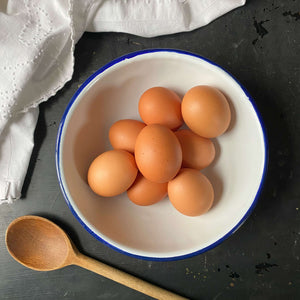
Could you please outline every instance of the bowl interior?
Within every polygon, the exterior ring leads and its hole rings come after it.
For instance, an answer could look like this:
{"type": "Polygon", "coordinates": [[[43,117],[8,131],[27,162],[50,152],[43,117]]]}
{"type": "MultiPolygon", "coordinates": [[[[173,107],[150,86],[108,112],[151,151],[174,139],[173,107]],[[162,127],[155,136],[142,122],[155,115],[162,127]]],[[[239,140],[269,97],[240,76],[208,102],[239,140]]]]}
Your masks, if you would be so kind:
{"type": "Polygon", "coordinates": [[[265,148],[263,131],[255,110],[246,94],[236,81],[220,68],[198,57],[181,53],[166,51],[146,53],[122,60],[97,74],[90,82],[85,84],[69,107],[62,122],[59,137],[60,141],[58,149],[58,172],[67,201],[79,218],[94,234],[114,247],[133,255],[151,258],[169,258],[180,257],[203,250],[220,240],[234,229],[244,217],[253,203],[261,183],[265,162],[265,148]],[[107,150],[112,149],[108,137],[109,128],[117,120],[128,118],[140,120],[138,113],[138,99],[146,89],[155,86],[162,86],[172,89],[182,96],[190,88],[201,83],[217,87],[226,95],[230,103],[232,114],[230,129],[223,135],[214,140],[217,151],[216,158],[212,166],[203,171],[212,182],[215,192],[215,201],[211,210],[204,215],[197,217],[188,217],[180,214],[172,206],[167,198],[153,206],[141,207],[130,202],[125,193],[114,198],[103,198],[96,195],[88,188],[86,177],[89,165],[96,156],[107,150]]]}

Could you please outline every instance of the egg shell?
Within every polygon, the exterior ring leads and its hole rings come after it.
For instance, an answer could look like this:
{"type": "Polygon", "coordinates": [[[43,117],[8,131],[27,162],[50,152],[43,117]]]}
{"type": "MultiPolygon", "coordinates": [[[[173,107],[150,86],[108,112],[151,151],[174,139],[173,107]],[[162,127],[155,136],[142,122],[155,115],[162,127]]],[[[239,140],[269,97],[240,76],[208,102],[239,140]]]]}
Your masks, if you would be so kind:
{"type": "Polygon", "coordinates": [[[120,149],[125,150],[129,152],[134,153],[134,150],[136,139],[141,130],[146,126],[144,123],[137,120],[128,119],[124,119],[116,122],[110,127],[109,134],[109,138],[110,142],[114,149],[120,149]]]}
{"type": "Polygon", "coordinates": [[[213,87],[202,85],[204,86],[196,86],[192,88],[184,95],[181,107],[183,119],[188,127],[195,133],[203,137],[210,138],[216,137],[224,133],[229,126],[231,118],[230,108],[226,97],[217,89],[213,87]]]}
{"type": "Polygon", "coordinates": [[[111,150],[103,153],[94,159],[89,168],[88,173],[88,183],[91,189],[98,195],[106,197],[110,197],[118,195],[124,192],[131,186],[135,179],[137,175],[138,170],[135,161],[134,156],[128,152],[123,150],[111,150]]]}
{"type": "Polygon", "coordinates": [[[144,92],[140,98],[138,106],[139,112],[142,119],[147,125],[152,124],[160,124],[165,126],[171,129],[178,129],[183,123],[181,111],[181,100],[179,96],[173,91],[169,89],[162,87],[152,87],[144,92]]]}
{"type": "Polygon", "coordinates": [[[184,129],[174,132],[179,141],[182,149],[183,159],[182,163],[182,167],[191,168],[200,170],[205,168],[211,164],[215,157],[215,148],[213,142],[209,139],[200,136],[194,133],[191,130],[184,129]]]}
{"type": "Polygon", "coordinates": [[[176,177],[168,183],[168,192],[169,198],[173,206],[181,213],[188,216],[198,216],[203,214],[207,212],[211,207],[213,203],[214,197],[214,191],[212,186],[208,178],[199,171],[194,169],[186,168],[182,168],[176,177]]]}
{"type": "Polygon", "coordinates": [[[135,146],[135,157],[138,168],[143,175],[145,177],[149,180],[154,182],[163,183],[172,179],[180,169],[182,161],[182,152],[180,144],[174,133],[168,128],[162,125],[156,124],[152,124],[143,128],[137,138],[135,146]]]}
{"type": "Polygon", "coordinates": [[[160,201],[167,196],[167,182],[165,183],[158,183],[152,182],[147,179],[140,173],[139,173],[134,183],[133,184],[127,191],[128,198],[134,203],[141,206],[146,206],[154,204],[160,201]]]}

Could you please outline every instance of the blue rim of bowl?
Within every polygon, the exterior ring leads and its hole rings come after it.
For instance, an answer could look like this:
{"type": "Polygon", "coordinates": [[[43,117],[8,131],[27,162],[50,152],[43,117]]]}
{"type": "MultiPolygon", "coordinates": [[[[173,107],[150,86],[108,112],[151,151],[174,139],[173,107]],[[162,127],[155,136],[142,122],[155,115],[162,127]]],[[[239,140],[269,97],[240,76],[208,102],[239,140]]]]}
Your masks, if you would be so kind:
{"type": "Polygon", "coordinates": [[[184,50],[164,48],[160,48],[158,49],[146,49],[130,53],[113,60],[102,67],[93,74],[80,86],[71,99],[62,117],[59,127],[57,136],[55,153],[56,159],[56,167],[59,184],[66,202],[72,213],[82,226],[95,238],[111,248],[123,254],[136,258],[152,261],[171,261],[189,258],[198,255],[214,248],[235,233],[243,224],[253,211],[257,203],[260,194],[262,190],[263,183],[266,175],[268,160],[268,147],[266,131],[263,121],[253,99],[248,92],[236,78],[227,71],[217,64],[201,56],[184,50]],[[255,112],[260,123],[264,142],[264,167],[259,187],[251,205],[241,220],[228,232],[222,237],[210,245],[190,253],[176,256],[166,257],[153,257],[134,254],[121,249],[109,243],[101,237],[85,224],[85,223],[79,216],[73,207],[69,198],[68,197],[63,184],[61,176],[60,163],[60,151],[61,138],[66,118],[69,111],[79,95],[92,80],[109,68],[125,60],[133,58],[144,54],[155,53],[158,52],[168,52],[191,56],[204,61],[222,70],[234,80],[241,88],[249,100],[255,112]]]}

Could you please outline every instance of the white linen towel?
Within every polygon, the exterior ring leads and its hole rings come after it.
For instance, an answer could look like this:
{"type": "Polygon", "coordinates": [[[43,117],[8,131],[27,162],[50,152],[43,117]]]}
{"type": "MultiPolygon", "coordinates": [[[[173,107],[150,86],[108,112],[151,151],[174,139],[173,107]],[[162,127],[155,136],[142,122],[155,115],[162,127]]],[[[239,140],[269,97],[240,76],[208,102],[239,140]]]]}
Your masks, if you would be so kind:
{"type": "Polygon", "coordinates": [[[178,32],[189,31],[207,24],[216,18],[237,7],[245,4],[245,0],[53,0],[49,1],[31,0],[1,0],[0,5],[0,149],[0,204],[9,203],[21,197],[21,190],[28,166],[33,147],[33,136],[38,116],[38,105],[53,95],[59,90],[72,78],[74,59],[74,48],[76,43],[85,31],[100,32],[124,32],[146,37],[150,37],[178,32]]]}

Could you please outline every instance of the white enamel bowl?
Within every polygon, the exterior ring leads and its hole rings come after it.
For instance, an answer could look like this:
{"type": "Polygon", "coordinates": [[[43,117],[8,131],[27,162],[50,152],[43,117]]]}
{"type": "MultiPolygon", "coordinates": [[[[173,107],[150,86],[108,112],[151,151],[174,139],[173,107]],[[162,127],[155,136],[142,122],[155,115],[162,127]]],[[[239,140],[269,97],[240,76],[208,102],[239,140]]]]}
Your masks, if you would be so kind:
{"type": "Polygon", "coordinates": [[[150,260],[168,260],[185,258],[211,249],[233,233],[245,220],[254,208],[263,179],[267,161],[266,139],[261,121],[251,98],[239,83],[223,69],[211,62],[194,54],[172,49],[156,49],[131,53],[113,61],[100,69],[81,86],[71,100],[62,118],[57,139],[56,160],[59,183],[69,208],[86,230],[96,238],[122,253],[150,260]],[[232,112],[232,120],[229,130],[215,140],[217,155],[213,164],[204,172],[212,182],[215,192],[215,204],[209,212],[199,217],[189,217],[182,215],[174,209],[167,198],[157,204],[147,207],[141,207],[129,202],[126,193],[112,198],[103,198],[95,195],[88,187],[86,177],[89,164],[97,155],[111,148],[108,137],[109,128],[115,121],[126,118],[139,119],[138,110],[138,99],[146,89],[155,86],[162,86],[172,89],[182,96],[189,88],[202,84],[218,87],[228,98],[232,112]]]}

